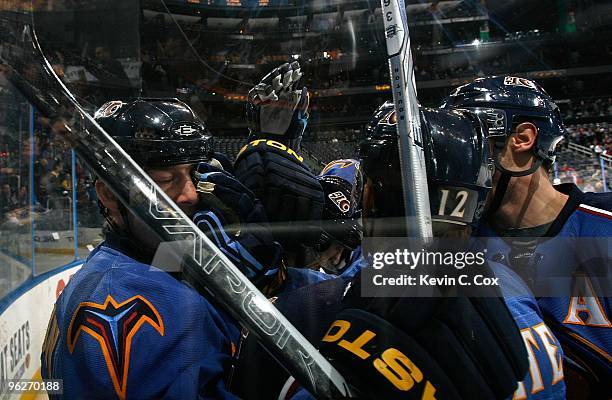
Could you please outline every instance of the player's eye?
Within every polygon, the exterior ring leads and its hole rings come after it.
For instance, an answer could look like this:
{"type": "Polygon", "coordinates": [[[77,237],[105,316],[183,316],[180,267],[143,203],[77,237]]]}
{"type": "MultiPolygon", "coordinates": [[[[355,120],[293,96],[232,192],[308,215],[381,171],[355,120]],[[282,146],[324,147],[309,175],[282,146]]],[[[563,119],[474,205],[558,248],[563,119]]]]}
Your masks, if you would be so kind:
{"type": "Polygon", "coordinates": [[[167,173],[163,173],[152,171],[154,172],[150,172],[150,176],[153,180],[155,182],[158,184],[167,184],[172,182],[174,177],[173,174],[167,173]]]}

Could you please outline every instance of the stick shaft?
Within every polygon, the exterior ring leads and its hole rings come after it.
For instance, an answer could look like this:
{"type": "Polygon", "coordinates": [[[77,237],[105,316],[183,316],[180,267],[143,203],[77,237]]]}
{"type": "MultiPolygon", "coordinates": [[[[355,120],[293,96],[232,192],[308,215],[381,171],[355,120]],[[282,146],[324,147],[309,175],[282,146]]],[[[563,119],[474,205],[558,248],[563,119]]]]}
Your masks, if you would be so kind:
{"type": "Polygon", "coordinates": [[[407,236],[421,238],[432,238],[432,232],[429,197],[420,115],[416,89],[409,31],[406,16],[406,9],[403,0],[381,0],[382,9],[390,71],[391,85],[397,118],[399,156],[404,196],[407,236]]]}

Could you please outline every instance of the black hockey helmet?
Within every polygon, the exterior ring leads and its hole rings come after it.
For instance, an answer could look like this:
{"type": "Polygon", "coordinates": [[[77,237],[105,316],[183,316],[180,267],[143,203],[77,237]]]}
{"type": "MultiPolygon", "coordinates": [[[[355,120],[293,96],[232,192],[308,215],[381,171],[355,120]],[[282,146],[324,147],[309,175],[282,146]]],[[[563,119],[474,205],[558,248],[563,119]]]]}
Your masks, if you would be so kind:
{"type": "Polygon", "coordinates": [[[363,180],[359,161],[354,159],[340,159],[328,163],[317,178],[323,189],[325,196],[325,200],[322,218],[322,237],[319,247],[324,249],[331,240],[336,240],[348,249],[355,249],[362,241],[361,212],[361,200],[363,188],[363,180]]]}
{"type": "Polygon", "coordinates": [[[484,78],[479,78],[468,84],[456,88],[442,103],[441,108],[467,108],[485,116],[488,125],[489,137],[503,141],[514,132],[515,127],[520,123],[528,121],[534,124],[538,130],[535,147],[535,154],[546,162],[552,163],[555,159],[555,149],[557,145],[563,138],[565,130],[559,108],[554,101],[539,84],[529,79],[512,76],[493,76],[484,78]]]}
{"type": "Polygon", "coordinates": [[[94,116],[96,120],[138,164],[144,167],[163,167],[211,160],[213,156],[213,139],[206,126],[187,104],[175,98],[142,98],[130,102],[114,101],[109,101],[97,110],[94,116]]]}
{"type": "MultiPolygon", "coordinates": [[[[486,128],[480,117],[476,114],[466,110],[448,110],[421,108],[420,113],[425,155],[432,220],[465,225],[476,225],[481,217],[491,185],[493,167],[486,138],[486,128]]],[[[376,110],[370,122],[366,127],[366,138],[360,145],[360,155],[363,165],[364,177],[370,181],[374,203],[369,205],[369,200],[364,198],[364,214],[376,218],[382,217],[386,218],[403,217],[403,193],[397,136],[397,120],[393,103],[387,102],[376,110]]],[[[386,225],[391,226],[393,221],[386,225]]]]}

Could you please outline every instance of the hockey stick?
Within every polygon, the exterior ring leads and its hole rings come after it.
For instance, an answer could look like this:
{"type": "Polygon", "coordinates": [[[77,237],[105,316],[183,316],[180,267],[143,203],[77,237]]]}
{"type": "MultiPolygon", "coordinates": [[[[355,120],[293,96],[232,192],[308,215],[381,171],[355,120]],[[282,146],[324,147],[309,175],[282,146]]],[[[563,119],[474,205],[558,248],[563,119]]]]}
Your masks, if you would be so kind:
{"type": "Polygon", "coordinates": [[[304,337],[214,245],[105,131],[96,122],[83,108],[57,75],[41,49],[34,27],[33,13],[27,12],[15,12],[20,4],[5,0],[3,9],[0,20],[4,26],[13,28],[14,37],[22,37],[22,46],[17,46],[5,40],[2,47],[8,54],[8,64],[14,68],[4,72],[23,95],[48,118],[56,133],[60,133],[82,159],[115,194],[127,208],[149,226],[160,238],[169,242],[190,243],[185,252],[186,272],[215,297],[216,301],[235,318],[259,338],[262,344],[314,395],[320,398],[346,398],[349,394],[347,386],[342,377],[333,367],[304,337]],[[34,80],[29,80],[18,73],[19,67],[25,61],[37,66],[38,77],[34,80]]]}
{"type": "Polygon", "coordinates": [[[423,137],[421,129],[419,106],[417,96],[409,31],[404,0],[381,0],[382,10],[389,61],[391,85],[397,118],[399,156],[402,178],[407,229],[407,236],[418,238],[432,238],[432,230],[425,158],[423,147],[423,137]]]}

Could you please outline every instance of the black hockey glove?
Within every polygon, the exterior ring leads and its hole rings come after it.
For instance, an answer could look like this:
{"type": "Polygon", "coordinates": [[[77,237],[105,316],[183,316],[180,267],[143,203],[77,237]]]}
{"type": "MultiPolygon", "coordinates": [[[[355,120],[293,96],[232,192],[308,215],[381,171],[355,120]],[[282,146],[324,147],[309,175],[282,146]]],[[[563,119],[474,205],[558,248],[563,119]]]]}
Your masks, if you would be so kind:
{"type": "Polygon", "coordinates": [[[377,399],[504,399],[512,395],[519,381],[523,379],[528,367],[526,350],[517,327],[502,298],[494,297],[469,298],[465,297],[439,298],[362,298],[360,276],[357,276],[343,302],[343,310],[339,313],[322,340],[321,351],[356,389],[360,398],[377,399]]]}
{"type": "Polygon", "coordinates": [[[249,92],[246,107],[246,116],[251,135],[249,139],[264,138],[269,138],[277,140],[297,150],[304,132],[306,128],[309,116],[308,112],[309,96],[306,87],[299,87],[299,81],[302,76],[300,64],[296,61],[290,64],[286,63],[271,71],[254,87],[249,92]]]}
{"type": "Polygon", "coordinates": [[[303,163],[301,156],[283,144],[272,140],[259,139],[248,143],[239,154],[234,166],[236,177],[260,199],[264,205],[268,217],[273,229],[274,236],[283,246],[287,250],[296,252],[301,246],[312,247],[319,243],[321,232],[321,223],[324,201],[324,194],[320,183],[303,163]]]}
{"type": "Polygon", "coordinates": [[[264,208],[254,194],[233,177],[227,173],[205,163],[200,163],[195,173],[196,187],[200,197],[200,211],[196,212],[193,219],[195,223],[231,261],[235,263],[248,278],[261,289],[277,278],[277,273],[281,267],[282,249],[279,243],[275,242],[269,228],[264,208]]]}

